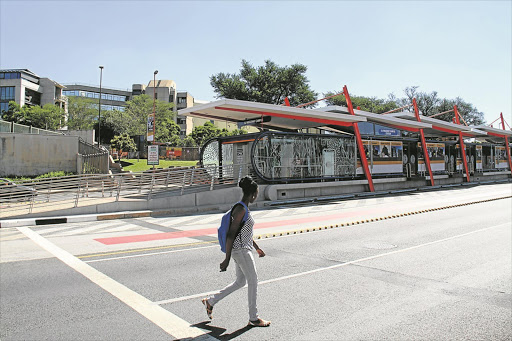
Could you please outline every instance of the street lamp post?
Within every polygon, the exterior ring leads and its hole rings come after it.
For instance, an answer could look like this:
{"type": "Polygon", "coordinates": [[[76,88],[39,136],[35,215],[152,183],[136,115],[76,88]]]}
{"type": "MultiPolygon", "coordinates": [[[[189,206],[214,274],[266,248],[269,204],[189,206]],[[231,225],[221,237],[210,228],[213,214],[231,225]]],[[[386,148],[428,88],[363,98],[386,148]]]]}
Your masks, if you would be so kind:
{"type": "MultiPolygon", "coordinates": [[[[155,70],[154,73],[154,80],[153,87],[154,91],[153,102],[153,114],[152,112],[153,120],[153,139],[152,144],[156,144],[156,75],[158,72],[158,70],[155,70]]],[[[153,165],[153,170],[155,169],[155,165],[153,165]]]]}
{"type": "Polygon", "coordinates": [[[153,118],[153,144],[157,143],[156,142],[156,100],[156,75],[158,72],[158,70],[155,70],[154,73],[154,84],[153,90],[154,88],[153,105],[153,114],[152,112],[153,118]]]}
{"type": "Polygon", "coordinates": [[[101,148],[101,106],[102,88],[102,73],[104,66],[99,66],[100,70],[100,82],[99,101],[99,105],[98,124],[98,147],[101,148]]]}

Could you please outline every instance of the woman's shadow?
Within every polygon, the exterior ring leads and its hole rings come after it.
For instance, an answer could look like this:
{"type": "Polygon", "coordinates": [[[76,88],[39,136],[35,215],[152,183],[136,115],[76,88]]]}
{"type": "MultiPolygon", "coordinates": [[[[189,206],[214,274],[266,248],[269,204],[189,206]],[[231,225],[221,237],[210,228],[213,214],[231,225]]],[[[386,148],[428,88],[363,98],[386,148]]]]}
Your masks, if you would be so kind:
{"type": "MultiPolygon", "coordinates": [[[[201,329],[211,331],[206,334],[221,341],[230,340],[239,336],[243,334],[254,327],[248,325],[244,326],[244,327],[233,332],[228,334],[224,334],[227,329],[210,325],[210,321],[205,321],[192,325],[192,327],[196,327],[201,329]]],[[[182,341],[186,340],[188,341],[199,340],[205,337],[203,336],[205,335],[194,338],[181,339],[182,341]]]]}

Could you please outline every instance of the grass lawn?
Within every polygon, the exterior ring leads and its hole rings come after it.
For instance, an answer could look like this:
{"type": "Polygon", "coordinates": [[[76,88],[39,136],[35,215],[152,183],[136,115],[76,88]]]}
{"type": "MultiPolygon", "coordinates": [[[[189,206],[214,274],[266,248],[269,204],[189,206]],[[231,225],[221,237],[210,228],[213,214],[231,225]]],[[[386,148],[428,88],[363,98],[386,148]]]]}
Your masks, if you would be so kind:
{"type": "MultiPolygon", "coordinates": [[[[152,169],[153,165],[147,165],[147,159],[140,159],[139,161],[136,159],[121,159],[121,164],[124,170],[126,171],[139,172],[147,170],[152,169]]],[[[155,168],[167,168],[171,166],[178,167],[184,167],[195,166],[198,161],[193,161],[171,160],[160,160],[159,165],[156,165],[155,168]]]]}

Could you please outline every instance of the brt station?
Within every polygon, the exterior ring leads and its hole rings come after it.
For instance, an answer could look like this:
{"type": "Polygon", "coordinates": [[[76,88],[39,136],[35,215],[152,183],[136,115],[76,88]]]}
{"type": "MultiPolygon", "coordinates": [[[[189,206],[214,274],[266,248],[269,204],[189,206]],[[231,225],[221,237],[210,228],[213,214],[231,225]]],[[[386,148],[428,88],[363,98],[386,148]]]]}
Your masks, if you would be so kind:
{"type": "Polygon", "coordinates": [[[512,131],[483,126],[467,126],[418,115],[416,105],[415,112],[401,112],[377,114],[351,108],[350,100],[349,107],[333,106],[311,109],[227,99],[180,110],[178,114],[206,119],[236,123],[239,127],[250,126],[258,128],[259,132],[235,136],[214,138],[206,142],[201,149],[200,162],[212,178],[235,181],[248,174],[261,184],[266,184],[264,192],[265,200],[294,199],[315,196],[333,196],[353,193],[411,189],[429,186],[437,187],[459,185],[472,182],[509,181],[511,174],[511,161],[509,139],[512,135],[512,131]]]}

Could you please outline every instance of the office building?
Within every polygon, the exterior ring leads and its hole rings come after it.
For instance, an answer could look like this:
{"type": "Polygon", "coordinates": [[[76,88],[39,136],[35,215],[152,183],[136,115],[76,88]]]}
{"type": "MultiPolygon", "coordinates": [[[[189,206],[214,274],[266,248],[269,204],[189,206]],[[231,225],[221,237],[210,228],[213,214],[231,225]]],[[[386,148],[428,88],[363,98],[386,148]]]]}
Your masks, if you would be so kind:
{"type": "Polygon", "coordinates": [[[0,71],[0,112],[7,111],[9,102],[14,101],[22,107],[26,105],[32,106],[34,105],[43,106],[49,103],[53,104],[63,109],[66,114],[68,109],[67,104],[67,99],[63,95],[63,90],[64,86],[48,78],[40,77],[28,69],[6,69],[0,71]]]}
{"type": "MultiPolygon", "coordinates": [[[[124,111],[126,106],[126,102],[132,98],[132,92],[128,90],[119,89],[102,87],[101,92],[101,110],[117,110],[124,111]]],[[[91,99],[99,100],[100,88],[96,86],[79,83],[74,83],[72,84],[65,84],[65,89],[63,92],[64,95],[69,97],[74,96],[79,96],[91,99]]]]}

